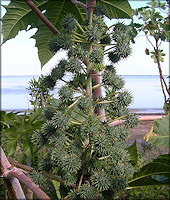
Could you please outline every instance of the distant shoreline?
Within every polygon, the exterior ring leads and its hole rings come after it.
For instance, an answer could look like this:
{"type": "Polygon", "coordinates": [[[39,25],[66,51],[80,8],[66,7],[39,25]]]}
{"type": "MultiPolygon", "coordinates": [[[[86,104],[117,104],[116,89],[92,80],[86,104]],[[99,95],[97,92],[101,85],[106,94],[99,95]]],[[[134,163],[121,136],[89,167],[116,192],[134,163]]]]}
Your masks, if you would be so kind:
{"type": "MultiPolygon", "coordinates": [[[[1,75],[1,77],[18,77],[25,76],[30,77],[33,76],[31,77],[38,76],[36,77],[43,75],[41,74],[39,75],[1,75]]],[[[156,75],[150,74],[151,75],[147,74],[148,75],[140,74],[136,74],[138,75],[132,74],[131,75],[125,74],[119,74],[117,75],[124,76],[159,76],[159,74],[154,74],[156,75]]],[[[170,76],[167,74],[163,74],[163,76],[170,76]]]]}
{"type": "MultiPolygon", "coordinates": [[[[163,109],[159,108],[131,108],[129,109],[132,113],[136,113],[138,115],[166,115],[166,114],[163,109]]],[[[3,109],[0,111],[4,111],[8,113],[9,113],[13,111],[13,112],[26,113],[24,112],[28,113],[34,110],[30,109],[12,109],[14,110],[10,109],[3,109]]]]}

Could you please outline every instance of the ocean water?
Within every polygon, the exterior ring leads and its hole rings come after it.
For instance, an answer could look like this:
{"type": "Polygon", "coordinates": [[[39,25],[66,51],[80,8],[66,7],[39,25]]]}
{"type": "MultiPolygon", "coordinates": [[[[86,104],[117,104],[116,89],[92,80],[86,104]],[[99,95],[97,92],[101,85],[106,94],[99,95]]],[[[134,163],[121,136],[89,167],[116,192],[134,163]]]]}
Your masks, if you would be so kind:
{"type": "MultiPolygon", "coordinates": [[[[134,98],[133,101],[132,106],[131,104],[130,109],[135,109],[137,113],[138,112],[163,112],[163,108],[164,100],[160,84],[159,76],[151,75],[153,76],[147,75],[149,76],[139,75],[124,75],[126,76],[122,76],[126,82],[125,87],[127,89],[131,92],[134,98]]],[[[32,109],[32,107],[29,101],[30,100],[29,91],[25,89],[28,87],[28,83],[32,78],[33,76],[3,76],[1,78],[1,110],[23,110],[32,109]]],[[[58,83],[55,90],[54,91],[56,98],[57,94],[58,88],[61,84],[62,83],[58,83]]],[[[165,80],[168,82],[167,76],[165,76],[165,80]]],[[[34,76],[36,78],[38,78],[38,76],[34,76]]],[[[69,75],[67,78],[69,79],[69,75]]]]}

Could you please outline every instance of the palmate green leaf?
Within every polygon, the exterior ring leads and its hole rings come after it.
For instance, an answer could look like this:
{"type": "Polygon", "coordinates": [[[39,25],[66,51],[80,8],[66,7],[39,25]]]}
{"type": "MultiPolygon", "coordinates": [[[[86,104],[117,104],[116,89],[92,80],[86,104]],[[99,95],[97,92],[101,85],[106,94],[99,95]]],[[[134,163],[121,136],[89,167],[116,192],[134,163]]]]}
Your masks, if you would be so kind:
{"type": "MultiPolygon", "coordinates": [[[[39,59],[41,63],[41,66],[43,66],[52,58],[54,54],[50,51],[48,45],[50,40],[55,36],[38,18],[32,11],[26,3],[22,0],[12,0],[10,4],[7,6],[3,6],[5,7],[7,11],[3,18],[2,19],[2,26],[3,42],[15,37],[21,29],[22,30],[27,30],[28,25],[31,25],[31,28],[35,28],[34,27],[38,28],[37,32],[35,34],[32,38],[36,39],[36,46],[38,49],[38,53],[39,59]]],[[[64,16],[68,13],[72,13],[79,22],[81,22],[85,20],[85,11],[82,11],[82,9],[72,3],[71,1],[67,0],[60,0],[56,1],[52,0],[38,0],[34,1],[35,4],[41,11],[46,10],[45,14],[44,14],[51,23],[59,30],[61,29],[61,22],[64,16]]]]}
{"type": "Polygon", "coordinates": [[[98,0],[97,3],[105,8],[106,12],[106,16],[110,19],[115,18],[132,18],[133,16],[131,7],[127,0],[119,1],[121,0],[98,0]]]}
{"type": "Polygon", "coordinates": [[[154,145],[166,148],[169,148],[170,142],[170,123],[169,125],[170,119],[170,115],[167,116],[160,119],[155,120],[153,126],[153,127],[144,137],[144,139],[154,145]]]}
{"type": "MultiPolygon", "coordinates": [[[[18,33],[19,31],[23,30],[27,30],[28,25],[31,25],[32,27],[36,27],[40,21],[37,17],[23,0],[11,0],[10,4],[7,6],[3,6],[6,10],[6,12],[2,19],[2,27],[3,43],[10,39],[15,37],[18,33]]],[[[47,4],[48,0],[37,0],[33,2],[35,3],[35,4],[40,10],[44,10],[45,8],[44,6],[47,4]]]]}
{"type": "Polygon", "coordinates": [[[8,156],[9,156],[15,153],[17,145],[20,144],[21,144],[24,150],[24,153],[31,158],[33,157],[33,149],[34,151],[33,145],[31,141],[31,135],[35,129],[40,128],[43,122],[37,118],[40,117],[40,112],[38,112],[36,113],[27,115],[25,114],[21,116],[14,113],[12,113],[6,114],[6,116],[3,122],[8,124],[8,126],[9,128],[4,129],[2,133],[2,138],[4,138],[7,142],[7,146],[8,156]]]}
{"type": "Polygon", "coordinates": [[[160,185],[169,185],[170,183],[170,168],[169,164],[170,160],[170,154],[160,155],[157,159],[155,159],[150,163],[141,168],[138,172],[135,173],[132,179],[128,181],[129,189],[131,189],[137,187],[145,186],[160,185]]]}

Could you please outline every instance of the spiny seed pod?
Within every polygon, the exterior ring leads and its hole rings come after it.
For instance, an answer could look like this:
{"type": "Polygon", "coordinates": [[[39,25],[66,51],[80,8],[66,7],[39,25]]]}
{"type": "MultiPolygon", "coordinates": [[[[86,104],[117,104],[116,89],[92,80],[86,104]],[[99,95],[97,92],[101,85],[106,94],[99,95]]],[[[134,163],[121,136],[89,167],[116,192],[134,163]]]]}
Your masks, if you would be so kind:
{"type": "Polygon", "coordinates": [[[55,148],[55,146],[52,150],[51,155],[51,159],[54,163],[56,165],[62,165],[63,161],[63,159],[67,156],[69,155],[67,153],[64,149],[60,148],[55,148]]]}
{"type": "Polygon", "coordinates": [[[98,43],[99,39],[101,35],[101,33],[99,29],[95,26],[88,26],[86,31],[85,32],[85,39],[87,42],[98,43]]]}
{"type": "Polygon", "coordinates": [[[79,157],[73,154],[71,155],[70,155],[64,158],[63,161],[63,166],[66,171],[68,170],[69,172],[74,173],[72,172],[77,172],[77,170],[79,170],[81,166],[81,161],[79,157]]]}
{"type": "Polygon", "coordinates": [[[50,158],[45,158],[39,162],[39,168],[40,170],[50,172],[50,169],[51,171],[53,167],[53,163],[52,163],[50,158]]]}
{"type": "Polygon", "coordinates": [[[96,194],[97,190],[92,186],[91,186],[88,184],[83,184],[81,187],[81,188],[79,193],[81,198],[84,199],[91,199],[92,200],[96,198],[96,194]]]}
{"type": "Polygon", "coordinates": [[[68,65],[66,66],[66,70],[69,72],[76,73],[80,73],[83,67],[82,64],[79,59],[74,57],[70,57],[68,65]]]}
{"type": "Polygon", "coordinates": [[[104,55],[102,49],[98,48],[95,48],[92,52],[89,57],[89,60],[93,63],[98,64],[102,62],[103,61],[103,57],[104,55]]]}
{"type": "Polygon", "coordinates": [[[107,156],[111,153],[112,149],[112,148],[109,138],[105,135],[101,135],[101,136],[96,138],[94,142],[94,148],[98,155],[101,156],[107,156]]]}
{"type": "Polygon", "coordinates": [[[56,128],[60,128],[64,130],[67,129],[68,125],[68,117],[63,114],[64,113],[59,112],[55,114],[52,119],[52,122],[55,127],[56,128]]]}
{"type": "Polygon", "coordinates": [[[72,57],[76,57],[82,60],[84,59],[85,55],[85,49],[81,46],[83,45],[78,44],[73,46],[72,47],[68,52],[68,56],[69,58],[72,57]]]}
{"type": "Polygon", "coordinates": [[[54,38],[52,39],[51,39],[49,43],[49,47],[50,51],[55,52],[55,53],[60,50],[61,46],[61,45],[58,44],[57,46],[57,44],[59,39],[58,38],[54,38]]]}
{"type": "Polygon", "coordinates": [[[62,23],[62,27],[68,31],[69,33],[76,29],[76,23],[74,18],[72,14],[67,14],[65,18],[63,19],[61,25],[62,23]]]}
{"type": "Polygon", "coordinates": [[[41,126],[41,130],[44,137],[45,136],[47,138],[51,136],[56,134],[56,130],[55,125],[51,122],[53,121],[46,121],[48,122],[44,123],[42,127],[41,126]]]}
{"type": "Polygon", "coordinates": [[[86,119],[86,123],[82,124],[80,128],[80,133],[83,139],[85,139],[90,137],[95,138],[98,136],[99,128],[99,118],[96,116],[90,116],[86,119]]]}
{"type": "Polygon", "coordinates": [[[122,43],[124,44],[117,45],[115,50],[115,54],[117,54],[121,57],[119,58],[123,58],[123,59],[128,57],[131,53],[131,49],[129,44],[127,43],[122,43]]]}
{"type": "Polygon", "coordinates": [[[95,64],[97,63],[93,64],[92,68],[90,68],[96,72],[102,71],[105,67],[104,67],[103,63],[102,63],[95,64]]]}
{"type": "Polygon", "coordinates": [[[103,75],[102,82],[106,85],[112,85],[115,80],[115,76],[116,76],[114,71],[105,70],[103,75]]]}
{"type": "Polygon", "coordinates": [[[131,53],[131,49],[128,43],[122,43],[124,44],[120,44],[116,46],[114,51],[109,53],[109,55],[108,55],[110,60],[114,63],[117,63],[120,59],[124,59],[128,57],[131,53]]]}
{"type": "Polygon", "coordinates": [[[102,16],[99,16],[93,15],[93,21],[92,21],[94,26],[95,26],[102,32],[106,31],[107,26],[106,25],[103,19],[102,20],[102,16]]]}
{"type": "Polygon", "coordinates": [[[127,106],[131,104],[132,102],[132,98],[133,98],[130,92],[128,91],[124,91],[120,93],[119,93],[117,97],[119,103],[123,106],[127,106]]]}
{"type": "Polygon", "coordinates": [[[48,88],[52,90],[53,90],[56,83],[56,80],[50,75],[46,75],[48,76],[45,76],[42,82],[43,85],[48,88]]]}
{"type": "Polygon", "coordinates": [[[52,75],[53,79],[57,81],[57,80],[62,79],[65,74],[65,72],[63,68],[59,67],[54,67],[56,68],[53,68],[51,72],[51,77],[52,75]]]}
{"type": "Polygon", "coordinates": [[[68,102],[72,101],[73,95],[73,91],[70,89],[71,88],[66,85],[65,85],[61,87],[59,91],[59,96],[62,100],[63,102],[70,103],[68,102]]]}
{"type": "Polygon", "coordinates": [[[109,35],[100,40],[100,43],[103,44],[111,44],[111,39],[109,35]]]}
{"type": "MultiPolygon", "coordinates": [[[[65,171],[61,174],[63,175],[61,176],[64,181],[64,183],[66,186],[70,186],[74,183],[76,183],[77,179],[76,175],[74,174],[76,173],[70,173],[69,171],[65,171]]],[[[77,200],[80,198],[76,198],[72,197],[74,198],[69,198],[70,200],[77,199],[77,200]]]]}
{"type": "Polygon", "coordinates": [[[111,71],[116,74],[116,70],[114,66],[112,65],[107,65],[106,67],[106,71],[107,70],[111,71]]]}
{"type": "Polygon", "coordinates": [[[121,191],[125,189],[127,185],[126,183],[126,179],[122,177],[120,177],[112,179],[112,187],[115,192],[121,191]]]}
{"type": "Polygon", "coordinates": [[[54,38],[51,40],[50,39],[49,45],[49,49],[54,52],[56,53],[59,49],[63,49],[66,50],[70,48],[72,44],[72,41],[70,35],[66,33],[64,34],[65,33],[61,33],[59,34],[54,38]]]}
{"type": "Polygon", "coordinates": [[[31,140],[33,144],[34,144],[41,147],[45,145],[47,143],[48,139],[45,137],[43,135],[42,131],[36,130],[32,136],[31,140]]]}
{"type": "Polygon", "coordinates": [[[105,70],[103,76],[102,82],[106,85],[107,85],[111,86],[114,91],[116,91],[122,89],[125,83],[124,81],[120,76],[116,75],[115,75],[114,71],[105,70]]]}
{"type": "Polygon", "coordinates": [[[46,109],[44,111],[43,116],[46,118],[44,119],[50,120],[53,116],[55,112],[55,108],[51,107],[46,107],[46,109]]]}
{"type": "Polygon", "coordinates": [[[60,60],[60,61],[58,65],[59,68],[63,70],[65,70],[68,64],[68,61],[64,59],[60,60]]]}
{"type": "Polygon", "coordinates": [[[49,144],[52,144],[52,146],[57,148],[58,146],[58,148],[65,145],[67,141],[67,137],[63,134],[61,134],[58,130],[57,133],[54,135],[50,136],[49,140],[49,144]]]}
{"type": "Polygon", "coordinates": [[[84,112],[89,112],[91,105],[91,103],[89,99],[90,98],[82,97],[78,102],[77,104],[78,108],[84,112]]]}
{"type": "Polygon", "coordinates": [[[115,24],[115,25],[113,29],[113,31],[115,31],[126,32],[127,30],[127,26],[123,23],[119,23],[115,24]]]}
{"type": "Polygon", "coordinates": [[[33,171],[30,173],[29,174],[30,179],[37,185],[43,187],[47,186],[46,185],[46,182],[47,180],[45,176],[37,171],[33,170],[35,171],[33,171]]]}
{"type": "Polygon", "coordinates": [[[68,195],[68,200],[73,200],[73,199],[77,200],[80,199],[79,192],[75,189],[72,190],[71,189],[68,195]]]}
{"type": "Polygon", "coordinates": [[[125,124],[130,128],[134,128],[138,125],[139,121],[138,117],[134,114],[132,114],[132,113],[128,115],[125,121],[125,124]]]}
{"type": "Polygon", "coordinates": [[[111,180],[109,176],[104,172],[98,172],[91,176],[92,185],[99,191],[103,191],[109,189],[111,185],[111,180]]]}
{"type": "Polygon", "coordinates": [[[120,55],[114,52],[109,52],[108,56],[109,58],[113,63],[118,63],[116,62],[120,61],[121,58],[120,55]]]}
{"type": "Polygon", "coordinates": [[[80,73],[76,73],[73,78],[69,83],[69,85],[76,88],[81,87],[85,89],[86,87],[87,82],[87,78],[85,74],[80,73]]]}

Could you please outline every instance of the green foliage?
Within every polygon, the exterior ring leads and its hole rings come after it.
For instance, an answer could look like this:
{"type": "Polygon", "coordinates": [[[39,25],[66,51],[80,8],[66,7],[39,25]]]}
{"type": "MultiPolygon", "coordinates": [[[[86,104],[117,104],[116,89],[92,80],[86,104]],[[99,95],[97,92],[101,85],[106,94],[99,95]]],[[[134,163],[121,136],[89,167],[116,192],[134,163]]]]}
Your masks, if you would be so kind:
{"type": "Polygon", "coordinates": [[[31,158],[33,158],[33,154],[34,148],[33,144],[31,141],[31,137],[34,131],[35,130],[39,128],[40,128],[43,123],[44,122],[40,120],[41,114],[40,110],[39,112],[32,114],[26,115],[26,112],[24,115],[20,115],[17,113],[13,113],[13,112],[6,114],[8,113],[3,113],[3,115],[1,117],[1,124],[3,125],[2,134],[2,138],[6,138],[5,139],[7,142],[7,148],[8,156],[9,156],[13,155],[16,151],[17,146],[20,146],[24,154],[25,154],[31,158]]]}
{"type": "Polygon", "coordinates": [[[160,119],[155,120],[152,128],[151,129],[144,137],[145,140],[156,146],[160,146],[168,149],[169,147],[169,134],[170,136],[169,129],[170,131],[169,126],[169,117],[170,115],[167,115],[167,116],[160,119]]]}
{"type": "Polygon", "coordinates": [[[135,141],[132,145],[127,148],[128,151],[130,155],[130,160],[133,166],[135,166],[137,164],[138,156],[136,143],[136,139],[135,141]]]}
{"type": "MultiPolygon", "coordinates": [[[[53,57],[54,53],[49,50],[48,46],[51,39],[55,38],[55,34],[53,34],[39,19],[38,21],[36,16],[28,6],[21,0],[17,0],[15,1],[11,1],[8,6],[4,6],[7,11],[2,20],[2,25],[3,43],[10,39],[15,37],[19,31],[23,30],[27,30],[29,25],[31,25],[30,29],[37,27],[38,29],[36,33],[32,36],[36,41],[36,46],[38,49],[38,54],[42,67],[53,57]]],[[[56,1],[46,0],[44,1],[40,0],[36,0],[35,4],[41,11],[46,10],[45,15],[50,22],[60,31],[63,25],[68,31],[68,28],[74,28],[74,22],[71,15],[67,15],[67,21],[63,21],[63,17],[66,13],[70,13],[75,16],[77,20],[81,23],[85,21],[86,16],[85,15],[85,11],[72,3],[72,2],[67,0],[61,1],[56,1]]],[[[128,18],[132,17],[132,11],[130,6],[127,0],[121,2],[111,1],[107,1],[99,0],[98,3],[100,7],[102,6],[106,12],[105,15],[111,19],[114,18],[128,18]]]]}
{"type": "Polygon", "coordinates": [[[48,88],[44,85],[44,78],[45,78],[42,74],[38,79],[37,81],[34,77],[32,77],[34,78],[29,81],[29,87],[26,89],[29,91],[29,95],[31,95],[32,99],[30,100],[31,104],[32,105],[34,106],[34,110],[38,110],[36,109],[44,107],[48,105],[49,105],[51,100],[53,99],[53,95],[50,94],[49,92],[50,92],[48,88]]]}
{"type": "MultiPolygon", "coordinates": [[[[110,199],[114,199],[116,193],[123,190],[126,186],[126,182],[133,174],[134,169],[130,162],[130,157],[123,143],[128,137],[129,133],[128,129],[136,126],[138,121],[136,117],[128,111],[128,107],[132,100],[131,94],[124,89],[124,80],[116,74],[114,66],[106,66],[103,64],[104,54],[112,53],[122,59],[126,58],[131,52],[130,50],[129,41],[124,40],[120,41],[113,36],[116,31],[117,36],[121,33],[121,38],[126,38],[126,28],[123,24],[115,25],[113,31],[109,32],[111,28],[107,27],[102,17],[91,14],[91,18],[85,27],[80,18],[76,19],[69,15],[64,18],[61,23],[61,33],[55,36],[48,37],[49,45],[50,49],[54,52],[65,49],[68,55],[68,60],[61,60],[43,80],[44,86],[52,90],[59,81],[65,82],[60,88],[58,94],[59,98],[58,103],[54,108],[50,105],[43,112],[43,116],[46,120],[43,125],[36,130],[31,137],[33,143],[38,150],[42,147],[43,158],[39,164],[39,169],[52,172],[61,179],[61,183],[67,187],[63,197],[61,192],[62,198],[73,199],[104,199],[107,191],[112,192],[110,199]],[[103,103],[107,114],[107,118],[106,122],[100,122],[100,116],[95,114],[97,105],[102,107],[103,103]],[[102,85],[105,89],[106,95],[103,97],[95,98],[92,91],[102,85]],[[122,126],[111,127],[109,124],[118,119],[126,120],[122,126]],[[99,84],[93,79],[94,72],[98,71],[103,83],[99,84]],[[65,76],[65,72],[68,72],[73,76],[69,81],[65,76]],[[103,44],[103,38],[112,41],[103,44]],[[108,52],[107,43],[111,47],[108,52]],[[104,72],[100,74],[100,70],[104,70],[104,72]]],[[[101,0],[97,2],[102,5],[106,11],[106,15],[109,17],[122,15],[123,17],[130,13],[129,5],[127,1],[117,2],[101,0]]],[[[33,173],[33,178],[37,178],[37,184],[43,184],[43,177],[37,173],[33,173]]],[[[38,40],[36,45],[40,47],[38,43],[42,40],[38,35],[44,29],[42,25],[34,37],[38,40]]],[[[50,18],[61,14],[52,12],[50,16],[49,12],[51,8],[49,6],[45,13],[50,18]]],[[[65,10],[70,4],[68,1],[62,1],[65,10]]],[[[57,13],[60,6],[56,8],[57,3],[53,3],[57,13]]],[[[75,6],[72,12],[78,9],[81,16],[82,12],[75,6]]],[[[47,0],[52,7],[51,1],[47,0]]],[[[56,186],[57,192],[59,187],[56,186]]],[[[73,8],[71,5],[69,9],[73,8]]]]}
{"type": "Polygon", "coordinates": [[[139,186],[164,185],[169,185],[169,179],[170,175],[169,168],[169,163],[170,155],[168,154],[164,154],[166,155],[161,155],[157,158],[153,160],[153,161],[142,167],[139,171],[135,173],[132,179],[128,181],[128,184],[130,188],[139,187],[139,186]]]}
{"type": "Polygon", "coordinates": [[[156,0],[154,1],[148,2],[146,7],[139,8],[134,11],[134,13],[141,22],[142,23],[134,23],[133,20],[129,26],[128,25],[129,38],[134,44],[135,42],[134,38],[137,36],[138,32],[142,31],[145,35],[148,42],[151,44],[152,50],[147,49],[146,47],[145,52],[146,55],[150,55],[151,57],[154,61],[155,64],[156,62],[158,67],[160,78],[161,86],[165,101],[165,104],[164,108],[168,114],[167,107],[168,109],[167,104],[170,95],[169,88],[164,79],[162,72],[161,66],[161,62],[164,62],[164,58],[165,54],[161,48],[162,41],[163,42],[169,42],[170,40],[170,34],[169,23],[170,19],[169,18],[168,7],[169,9],[168,0],[166,4],[166,2],[161,2],[160,0],[156,0]]]}

